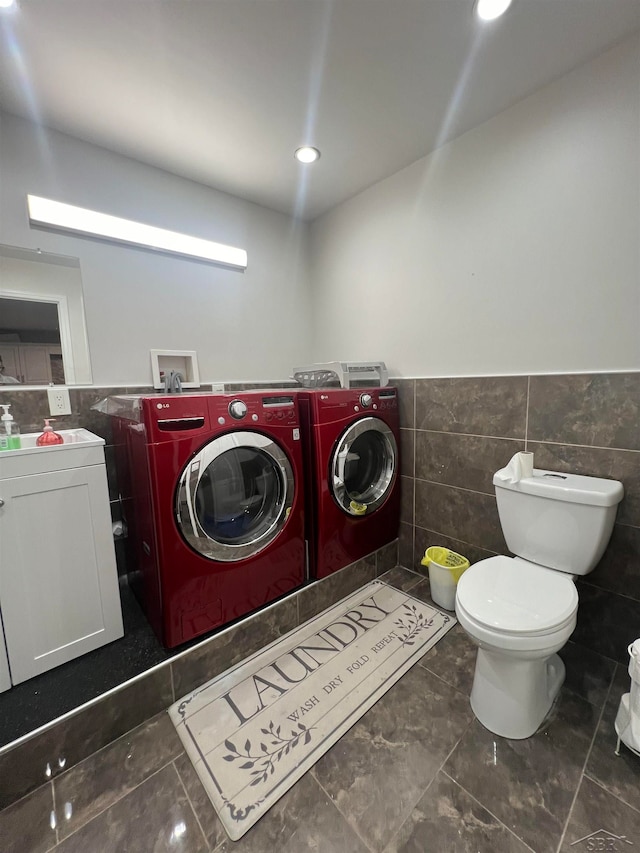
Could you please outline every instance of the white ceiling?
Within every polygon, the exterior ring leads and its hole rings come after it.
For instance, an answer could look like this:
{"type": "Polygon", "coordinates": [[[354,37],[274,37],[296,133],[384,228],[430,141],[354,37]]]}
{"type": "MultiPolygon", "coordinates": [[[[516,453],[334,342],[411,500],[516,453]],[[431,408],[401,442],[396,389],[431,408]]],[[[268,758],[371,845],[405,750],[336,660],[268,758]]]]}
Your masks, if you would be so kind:
{"type": "Polygon", "coordinates": [[[277,210],[311,219],[490,117],[640,28],[640,0],[516,0],[504,18],[484,26],[472,14],[474,0],[18,0],[18,8],[0,14],[0,107],[120,153],[277,210]],[[293,149],[307,142],[322,150],[321,160],[312,167],[301,167],[293,158],[293,149]]]}

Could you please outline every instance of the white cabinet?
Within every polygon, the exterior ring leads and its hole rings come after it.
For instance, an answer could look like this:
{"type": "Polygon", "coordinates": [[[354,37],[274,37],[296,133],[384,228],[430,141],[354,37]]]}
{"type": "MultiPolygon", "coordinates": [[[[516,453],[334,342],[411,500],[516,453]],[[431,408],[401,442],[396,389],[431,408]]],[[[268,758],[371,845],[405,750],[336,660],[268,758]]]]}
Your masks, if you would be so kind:
{"type": "MultiPolygon", "coordinates": [[[[22,436],[23,450],[5,451],[0,455],[0,590],[0,607],[12,684],[16,684],[97,648],[123,635],[123,629],[104,460],[103,440],[84,430],[61,431],[68,444],[45,448],[34,448],[36,434],[22,436]]],[[[0,690],[2,683],[2,650],[0,646],[0,690]]]]}
{"type": "Polygon", "coordinates": [[[48,384],[57,379],[55,361],[61,359],[61,349],[60,345],[42,344],[13,344],[1,343],[0,348],[0,353],[5,369],[5,375],[16,378],[22,384],[48,384]]]}

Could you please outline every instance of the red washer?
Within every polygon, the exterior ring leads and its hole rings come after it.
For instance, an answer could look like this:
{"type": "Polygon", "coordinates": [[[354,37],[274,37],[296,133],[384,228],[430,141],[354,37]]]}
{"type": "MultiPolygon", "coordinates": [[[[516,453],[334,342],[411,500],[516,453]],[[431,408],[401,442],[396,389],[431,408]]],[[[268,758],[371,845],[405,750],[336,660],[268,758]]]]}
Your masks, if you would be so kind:
{"type": "Polygon", "coordinates": [[[322,578],[363,557],[395,539],[398,535],[400,510],[399,441],[399,421],[397,389],[387,387],[359,389],[321,389],[299,392],[298,397],[305,439],[307,485],[306,500],[311,509],[307,516],[311,577],[322,578]]]}
{"type": "Polygon", "coordinates": [[[283,393],[243,392],[238,395],[170,395],[138,398],[137,411],[114,417],[114,435],[123,508],[133,551],[132,585],[155,632],[165,645],[171,648],[247,614],[302,584],[305,578],[303,467],[298,410],[295,395],[283,393]]]}

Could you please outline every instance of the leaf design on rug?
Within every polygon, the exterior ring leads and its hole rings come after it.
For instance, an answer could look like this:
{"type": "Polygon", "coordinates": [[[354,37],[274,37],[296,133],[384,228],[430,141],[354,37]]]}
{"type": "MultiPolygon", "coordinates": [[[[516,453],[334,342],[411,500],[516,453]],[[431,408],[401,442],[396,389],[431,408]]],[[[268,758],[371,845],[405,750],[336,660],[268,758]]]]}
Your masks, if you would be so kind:
{"type": "Polygon", "coordinates": [[[423,630],[432,626],[434,621],[435,615],[427,620],[422,612],[418,612],[417,606],[413,605],[405,604],[405,612],[403,616],[394,623],[400,630],[407,633],[399,638],[403,646],[412,646],[417,635],[423,630]]]}
{"type": "Polygon", "coordinates": [[[272,720],[267,728],[262,728],[261,732],[270,741],[268,746],[264,741],[259,744],[260,753],[254,754],[251,741],[247,739],[242,750],[238,749],[232,741],[225,739],[224,744],[229,753],[222,758],[228,762],[243,760],[243,763],[239,765],[239,769],[252,771],[250,775],[254,778],[249,785],[255,786],[267,780],[268,776],[275,772],[275,765],[302,741],[305,746],[311,741],[311,732],[313,728],[308,728],[302,723],[297,723],[297,730],[292,728],[290,737],[281,737],[281,725],[276,726],[272,720]]]}

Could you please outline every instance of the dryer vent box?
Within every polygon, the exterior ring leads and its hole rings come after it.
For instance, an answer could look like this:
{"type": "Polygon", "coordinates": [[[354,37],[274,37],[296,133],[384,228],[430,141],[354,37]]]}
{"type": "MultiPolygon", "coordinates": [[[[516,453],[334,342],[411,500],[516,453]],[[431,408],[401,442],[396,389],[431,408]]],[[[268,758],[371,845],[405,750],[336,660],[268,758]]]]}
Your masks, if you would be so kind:
{"type": "Polygon", "coordinates": [[[197,361],[197,353],[193,351],[174,351],[151,349],[151,359],[153,382],[153,388],[163,391],[165,374],[175,370],[182,375],[182,388],[200,388],[200,380],[197,361]]]}

